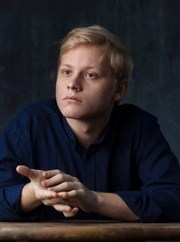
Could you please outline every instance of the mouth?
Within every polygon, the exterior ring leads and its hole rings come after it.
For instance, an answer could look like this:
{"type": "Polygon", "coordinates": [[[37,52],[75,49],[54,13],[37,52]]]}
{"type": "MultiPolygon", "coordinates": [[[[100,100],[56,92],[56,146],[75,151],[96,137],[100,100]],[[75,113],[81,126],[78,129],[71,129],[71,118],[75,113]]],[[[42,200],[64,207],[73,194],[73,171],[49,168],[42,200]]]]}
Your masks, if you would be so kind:
{"type": "Polygon", "coordinates": [[[74,96],[66,96],[66,97],[62,99],[65,101],[75,103],[81,103],[82,101],[82,100],[74,96]]]}

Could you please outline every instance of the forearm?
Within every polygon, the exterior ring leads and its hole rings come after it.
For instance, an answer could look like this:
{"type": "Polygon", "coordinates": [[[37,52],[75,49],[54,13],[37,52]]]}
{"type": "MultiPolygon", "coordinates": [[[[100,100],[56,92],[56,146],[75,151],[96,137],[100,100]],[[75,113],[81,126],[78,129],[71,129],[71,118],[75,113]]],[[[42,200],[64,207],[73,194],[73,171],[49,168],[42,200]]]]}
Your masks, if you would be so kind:
{"type": "Polygon", "coordinates": [[[94,192],[95,195],[97,199],[96,198],[96,203],[94,207],[93,208],[94,212],[113,218],[118,219],[125,221],[136,221],[140,220],[138,216],[136,216],[133,212],[120,197],[116,194],[110,193],[106,193],[94,192]]]}
{"type": "Polygon", "coordinates": [[[25,185],[22,190],[21,197],[21,209],[23,213],[27,213],[33,210],[42,204],[42,201],[37,199],[37,197],[36,197],[33,189],[31,185],[31,183],[29,183],[25,185]]]}

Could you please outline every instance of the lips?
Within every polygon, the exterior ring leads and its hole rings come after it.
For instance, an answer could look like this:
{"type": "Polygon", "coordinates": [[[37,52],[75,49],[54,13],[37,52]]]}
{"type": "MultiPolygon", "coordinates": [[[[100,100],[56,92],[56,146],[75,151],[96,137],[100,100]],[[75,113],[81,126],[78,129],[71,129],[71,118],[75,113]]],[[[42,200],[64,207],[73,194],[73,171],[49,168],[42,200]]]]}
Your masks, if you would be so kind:
{"type": "Polygon", "coordinates": [[[67,96],[64,98],[62,99],[70,102],[80,102],[78,103],[82,102],[82,100],[74,96],[67,96]]]}

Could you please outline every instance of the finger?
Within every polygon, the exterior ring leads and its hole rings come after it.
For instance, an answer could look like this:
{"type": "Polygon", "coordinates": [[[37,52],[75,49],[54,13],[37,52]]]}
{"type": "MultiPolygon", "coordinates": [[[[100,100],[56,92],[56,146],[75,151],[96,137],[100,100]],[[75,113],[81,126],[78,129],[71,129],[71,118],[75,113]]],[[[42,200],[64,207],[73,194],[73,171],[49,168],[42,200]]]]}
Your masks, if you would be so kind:
{"type": "MultiPolygon", "coordinates": [[[[66,193],[66,199],[74,197],[77,197],[79,194],[78,190],[72,190],[67,192],[66,193]]],[[[59,192],[58,195],[59,197],[59,192]]]]}
{"type": "Polygon", "coordinates": [[[60,173],[65,173],[61,171],[56,169],[57,170],[51,170],[45,171],[43,172],[43,176],[44,178],[48,179],[60,173]]]}
{"type": "Polygon", "coordinates": [[[59,192],[55,194],[57,194],[59,198],[66,200],[73,197],[77,197],[79,194],[77,190],[73,190],[68,192],[63,191],[65,192],[59,192]]]}
{"type": "Polygon", "coordinates": [[[39,174],[39,172],[35,170],[29,168],[29,167],[22,165],[20,165],[16,167],[16,171],[20,174],[24,176],[29,178],[30,179],[35,179],[39,174]]]}
{"type": "Polygon", "coordinates": [[[79,183],[77,182],[63,182],[63,183],[56,185],[58,186],[48,187],[48,190],[54,191],[58,193],[63,192],[68,192],[72,190],[76,190],[80,189],[79,183]]]}
{"type": "Polygon", "coordinates": [[[70,206],[66,204],[56,204],[52,206],[58,211],[61,212],[68,212],[66,213],[71,212],[72,209],[71,206],[70,206]]]}
{"type": "Polygon", "coordinates": [[[69,198],[67,192],[61,192],[57,193],[58,197],[62,199],[66,199],[65,200],[69,198]]]}
{"type": "Polygon", "coordinates": [[[53,187],[57,185],[59,185],[64,182],[72,181],[73,180],[73,176],[72,178],[71,176],[61,172],[59,172],[59,173],[55,175],[48,179],[44,179],[42,182],[42,185],[48,187],[53,187]]]}
{"type": "Polygon", "coordinates": [[[44,200],[48,200],[58,198],[57,193],[53,192],[54,191],[50,191],[43,189],[45,190],[40,190],[42,191],[35,195],[39,198],[37,199],[44,200]]]}
{"type": "Polygon", "coordinates": [[[63,212],[64,216],[67,217],[72,217],[76,215],[79,210],[80,209],[76,207],[72,208],[70,206],[61,204],[57,204],[53,206],[57,211],[62,212],[63,212]]]}
{"type": "Polygon", "coordinates": [[[76,215],[78,213],[79,209],[76,207],[75,207],[69,212],[63,212],[64,216],[67,217],[72,217],[76,215]]]}
{"type": "Polygon", "coordinates": [[[58,205],[66,205],[70,207],[71,207],[69,203],[67,203],[69,202],[61,198],[57,197],[56,198],[48,199],[44,199],[43,202],[44,204],[49,206],[58,205]]]}
{"type": "Polygon", "coordinates": [[[54,205],[62,202],[60,198],[50,198],[48,199],[44,199],[42,200],[43,204],[47,205],[48,206],[53,206],[54,205]]]}

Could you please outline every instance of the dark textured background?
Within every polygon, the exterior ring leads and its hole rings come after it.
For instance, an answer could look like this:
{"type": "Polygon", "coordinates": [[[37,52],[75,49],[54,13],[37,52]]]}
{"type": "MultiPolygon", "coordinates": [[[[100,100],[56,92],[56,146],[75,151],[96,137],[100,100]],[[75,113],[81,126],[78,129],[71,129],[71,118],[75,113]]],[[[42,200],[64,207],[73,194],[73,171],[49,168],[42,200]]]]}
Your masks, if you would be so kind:
{"type": "Polygon", "coordinates": [[[135,63],[133,75],[125,101],[136,104],[157,116],[163,132],[170,144],[174,152],[180,161],[180,47],[180,0],[58,0],[0,0],[0,131],[14,117],[16,113],[29,103],[49,97],[54,96],[54,87],[56,76],[57,62],[59,47],[59,40],[73,27],[99,24],[109,29],[118,35],[131,51],[135,63]]]}

